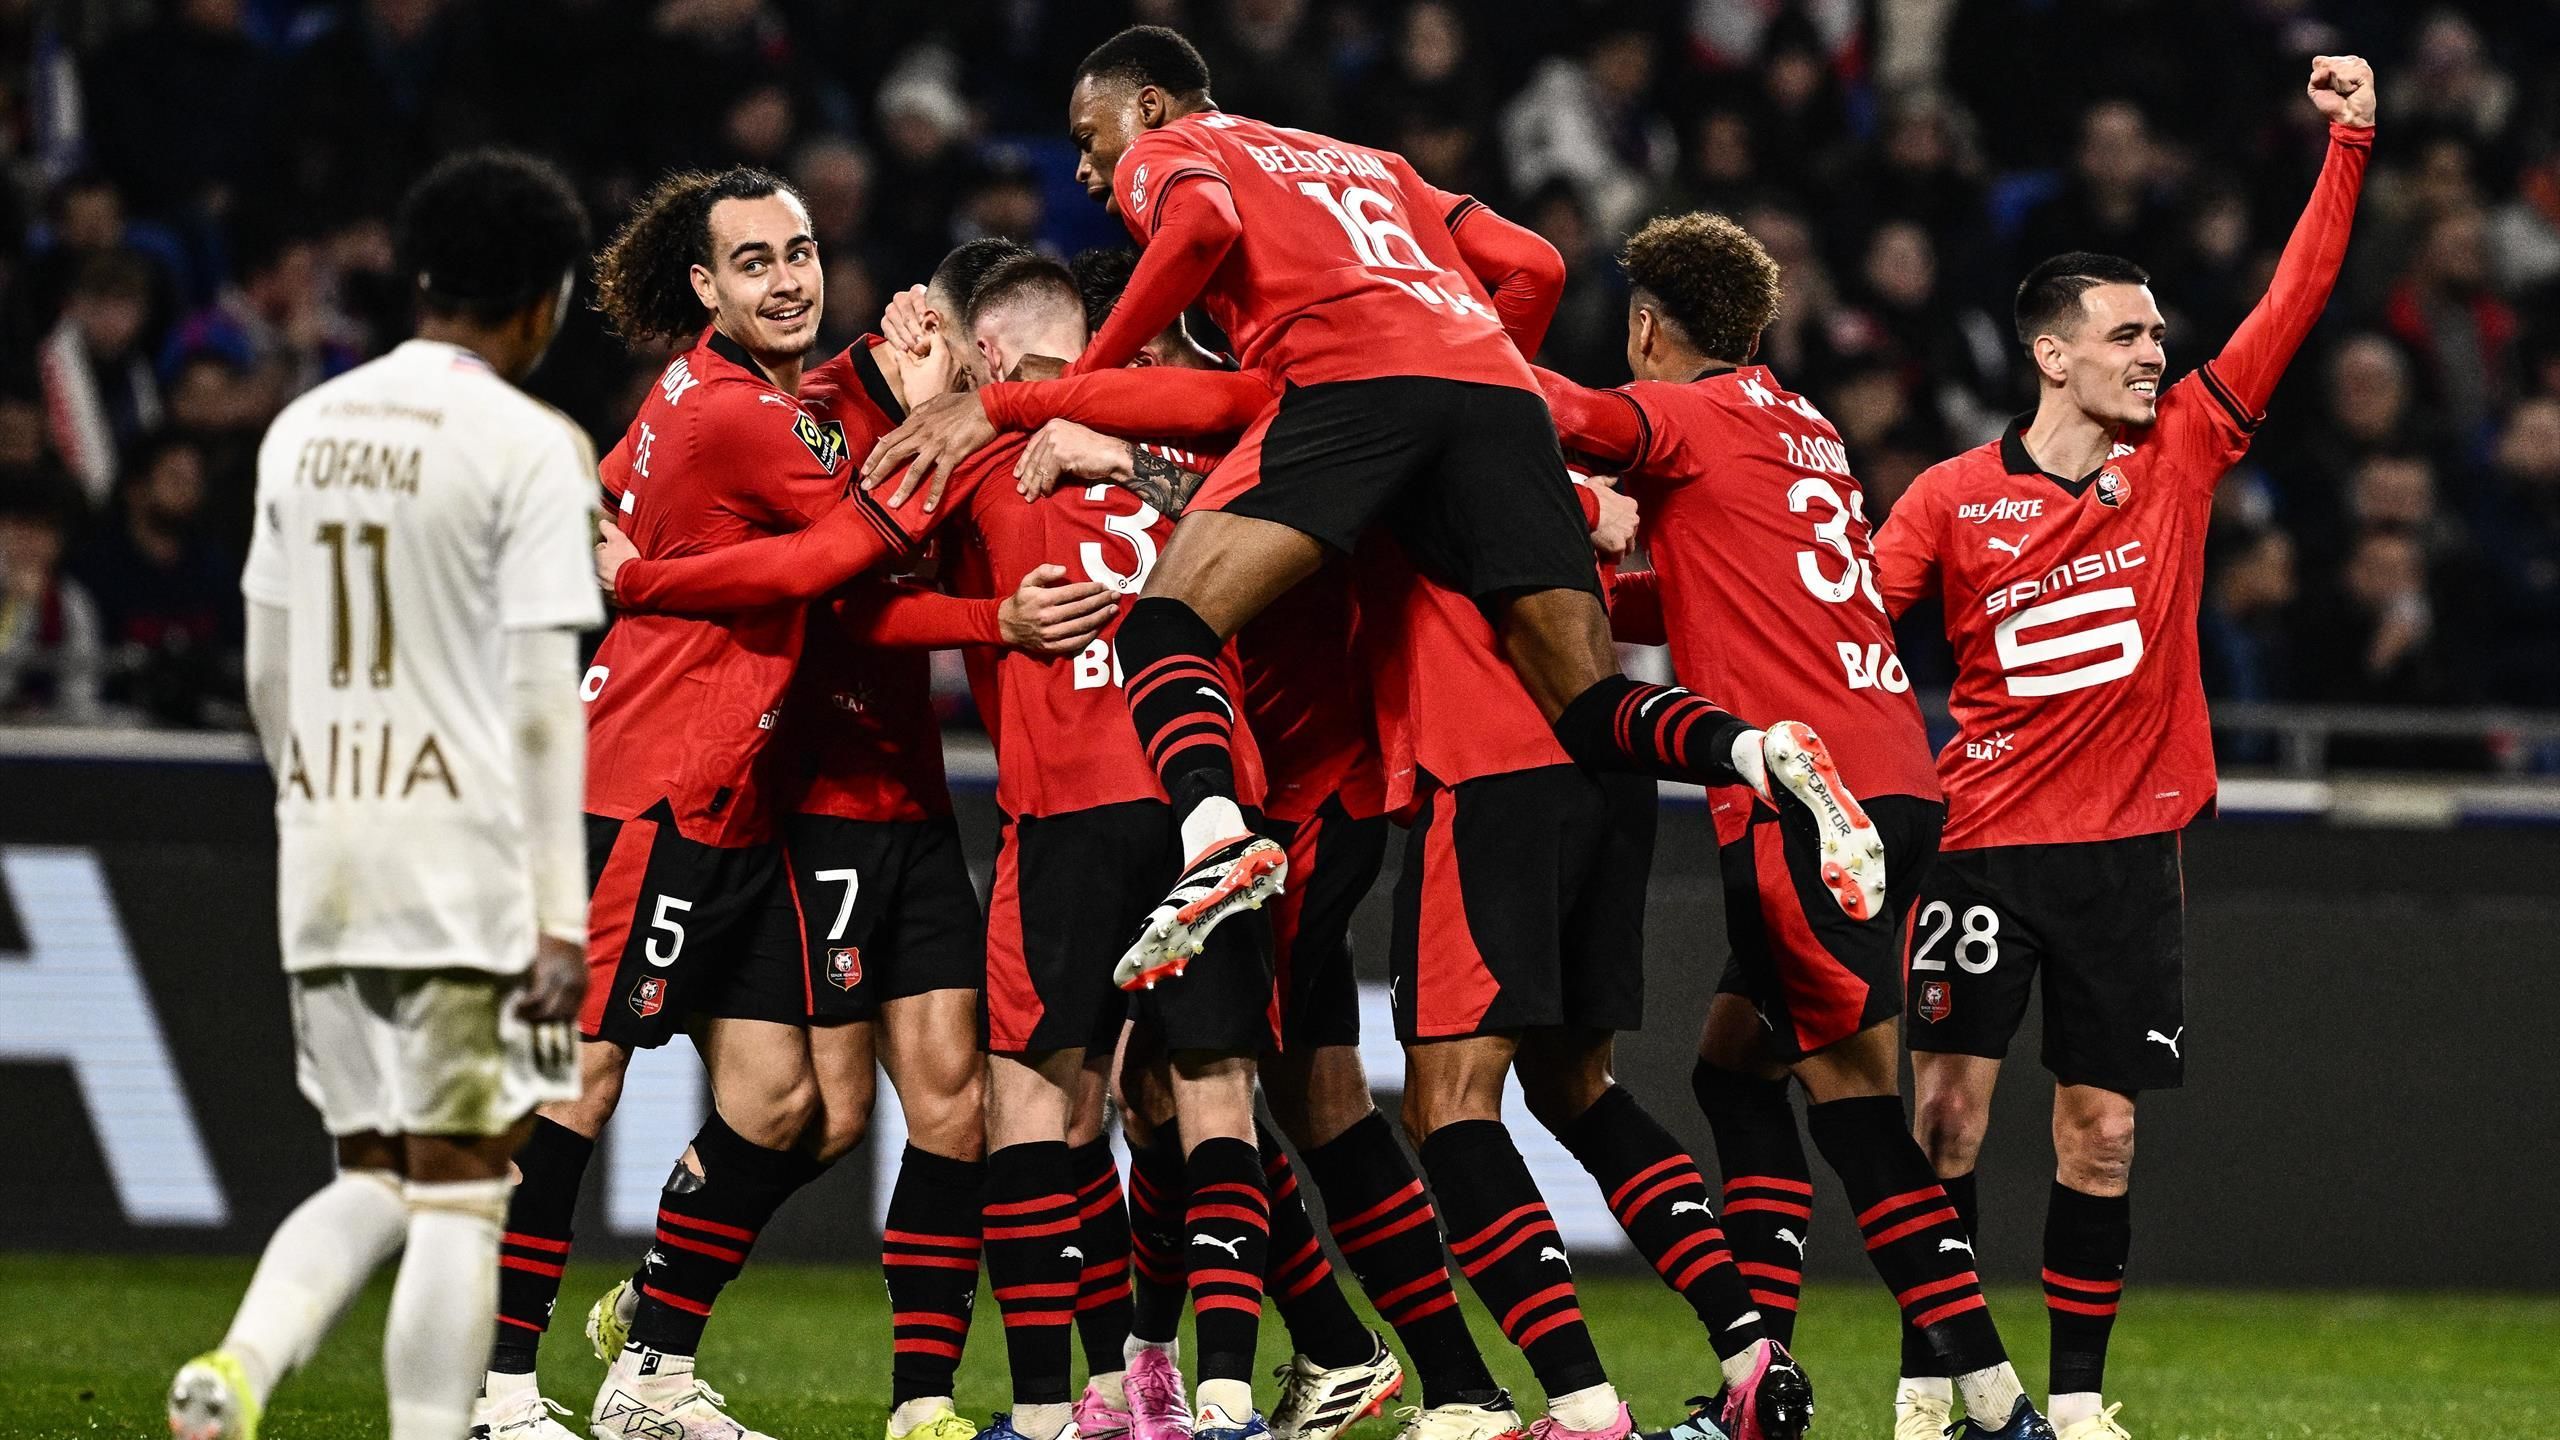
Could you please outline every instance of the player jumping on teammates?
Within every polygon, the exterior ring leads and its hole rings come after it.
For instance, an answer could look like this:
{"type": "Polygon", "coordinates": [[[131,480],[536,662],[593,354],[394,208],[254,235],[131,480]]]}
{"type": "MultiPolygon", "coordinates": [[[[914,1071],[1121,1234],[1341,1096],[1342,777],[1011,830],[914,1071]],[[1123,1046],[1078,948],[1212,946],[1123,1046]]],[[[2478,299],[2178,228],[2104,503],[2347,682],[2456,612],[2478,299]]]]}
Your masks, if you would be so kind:
{"type": "MultiPolygon", "coordinates": [[[[2043,1275],[2052,1334],[2051,1415],[2064,1440],[2124,1440],[2100,1387],[2130,1246],[2129,1180],[2137,1094],[2183,1082],[2181,830],[2211,803],[2216,780],[2195,640],[2205,543],[2216,484],[2246,450],[2285,367],[2321,313],[2342,263],[2373,135],[2374,75],[2360,57],[2315,58],[2306,90],[2330,128],[2325,164],[2266,293],[2219,354],[2164,392],[2166,327],[2142,269],[2122,258],[2073,252],[2039,264],[2018,289],[2015,330],[2039,377],[2039,404],[1995,441],[1931,467],[1897,504],[1875,541],[1882,597],[1897,614],[1925,595],[1941,598],[1958,671],[1950,703],[1959,731],[1938,757],[1950,807],[1940,860],[1922,888],[1907,973],[1918,1136],[1973,1230],[1973,1176],[1999,1066],[2041,969],[2046,1000],[2042,1061],[2055,1078],[2056,1175],[2045,1225],[2043,1275]]],[[[1906,1341],[1897,1435],[1935,1434],[1949,1415],[1948,1384],[1928,1365],[1934,1352],[1906,1341]]]]}
{"type": "Polygon", "coordinates": [[[602,621],[586,561],[594,456],[575,426],[515,388],[537,365],[559,325],[587,242],[587,218],[566,181],[529,157],[480,151],[439,164],[403,200],[396,243],[420,313],[415,339],[298,399],[278,416],[260,450],[255,537],[245,570],[250,708],[277,785],[280,940],[290,985],[300,1084],[337,1142],[338,1175],[276,1229],[222,1345],[179,1371],[167,1402],[177,1440],[253,1440],[272,1387],[305,1361],[380,1263],[402,1250],[382,1352],[393,1440],[461,1440],[492,1334],[508,1163],[534,1106],[578,1095],[570,1021],[585,990],[582,837],[578,817],[585,744],[576,698],[578,632],[602,621]]]}

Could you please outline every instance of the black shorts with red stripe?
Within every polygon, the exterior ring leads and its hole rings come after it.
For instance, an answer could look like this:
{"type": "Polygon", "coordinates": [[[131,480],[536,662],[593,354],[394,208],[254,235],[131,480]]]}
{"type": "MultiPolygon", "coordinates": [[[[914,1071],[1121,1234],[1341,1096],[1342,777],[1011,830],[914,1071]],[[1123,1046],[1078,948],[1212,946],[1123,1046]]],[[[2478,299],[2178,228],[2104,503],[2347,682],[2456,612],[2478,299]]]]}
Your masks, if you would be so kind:
{"type": "Polygon", "coordinates": [[[1383,816],[1352,818],[1337,795],[1328,797],[1316,812],[1301,822],[1267,821],[1264,827],[1289,852],[1286,888],[1271,904],[1275,965],[1282,1008],[1281,1037],[1283,1049],[1357,1045],[1360,1035],[1358,987],[1350,930],[1356,910],[1374,885],[1383,864],[1390,822],[1383,816]]]}
{"type": "Polygon", "coordinates": [[[809,1016],[810,986],[793,883],[779,844],[716,848],[681,836],[664,800],[637,818],[619,820],[590,814],[585,817],[591,892],[588,947],[589,988],[579,1021],[582,1035],[640,1049],[664,1044],[691,1017],[751,1019],[803,1026],[809,1016]]]}
{"type": "Polygon", "coordinates": [[[1126,1016],[1146,1026],[1167,1050],[1253,1055],[1269,1047],[1277,1027],[1277,1008],[1267,927],[1220,925],[1186,972],[1132,998],[1112,981],[1116,963],[1184,865],[1179,832],[1170,805],[1149,799],[1050,816],[1006,818],[989,901],[982,1028],[988,1050],[1018,1056],[1094,1046],[1126,1016]]]}
{"type": "Polygon", "coordinates": [[[1901,1014],[1903,949],[1914,904],[1934,859],[1946,812],[1942,802],[1888,794],[1861,800],[1884,843],[1888,884],[1884,911],[1860,923],[1845,915],[1821,878],[1818,834],[1811,814],[1798,805],[1781,812],[1755,804],[1748,832],[1719,851],[1731,956],[1718,991],[1741,995],[1760,1010],[1775,1057],[1792,1062],[1901,1014]]]}
{"type": "Polygon", "coordinates": [[[859,821],[818,813],[786,815],[781,830],[801,908],[813,1024],[832,1024],[873,1019],[882,1003],[941,989],[978,989],[984,974],[984,917],[951,816],[912,821],[859,821]]]}
{"type": "Polygon", "coordinates": [[[1643,928],[1658,809],[1654,781],[1640,776],[1594,777],[1571,764],[1474,778],[1434,789],[1410,829],[1394,897],[1390,964],[1393,1010],[1401,1042],[1468,1037],[1560,1025],[1611,1031],[1638,1030],[1643,1018],[1643,928]]]}

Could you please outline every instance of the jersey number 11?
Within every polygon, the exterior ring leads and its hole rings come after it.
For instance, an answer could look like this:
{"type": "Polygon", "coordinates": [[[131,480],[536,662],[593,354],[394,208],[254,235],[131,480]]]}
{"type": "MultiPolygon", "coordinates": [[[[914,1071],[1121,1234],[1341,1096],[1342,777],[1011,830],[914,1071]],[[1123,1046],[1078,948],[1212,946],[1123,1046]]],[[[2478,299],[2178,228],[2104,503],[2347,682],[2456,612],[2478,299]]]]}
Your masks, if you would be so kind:
{"type": "MultiPolygon", "coordinates": [[[[368,522],[356,527],[356,545],[371,552],[373,603],[373,654],[369,672],[370,684],[377,689],[390,687],[393,679],[393,620],[387,570],[387,526],[368,522]]],[[[330,683],[336,689],[351,685],[353,645],[350,590],[347,572],[347,524],[327,521],[318,525],[316,541],[331,552],[333,614],[330,683]]]]}

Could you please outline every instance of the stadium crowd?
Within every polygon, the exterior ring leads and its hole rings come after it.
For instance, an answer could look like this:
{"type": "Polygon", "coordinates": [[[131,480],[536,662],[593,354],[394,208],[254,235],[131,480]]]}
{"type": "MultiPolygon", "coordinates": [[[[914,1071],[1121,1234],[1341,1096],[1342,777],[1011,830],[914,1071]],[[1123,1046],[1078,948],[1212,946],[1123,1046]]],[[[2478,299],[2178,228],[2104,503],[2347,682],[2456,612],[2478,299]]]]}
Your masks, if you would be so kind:
{"type": "MultiPolygon", "coordinates": [[[[2400,71],[2344,282],[2247,462],[2221,490],[2203,624],[2208,692],[2223,699],[2560,707],[2560,84],[2517,57],[2560,52],[2560,17],[2495,0],[2433,8],[2365,0],[1921,0],[1714,0],[1465,5],[1446,0],[343,0],[108,0],[0,7],[0,722],[240,725],[240,570],[258,436],[284,401],[405,334],[405,298],[390,281],[389,207],[434,157],[497,140],[555,156],[610,218],[666,166],[744,161],[776,168],[805,191],[827,262],[826,347],[841,347],[958,240],[1007,234],[1062,254],[1122,237],[1075,186],[1058,103],[1077,54],[1126,19],[1176,23],[1202,40],[1227,105],[1403,151],[1439,187],[1478,195],[1547,236],[1573,270],[1543,361],[1587,384],[1623,381],[1621,238],[1664,208],[1713,207],[1742,219],[1783,263],[1787,298],[1766,357],[1836,421],[1876,514],[1928,463],[1989,438],[2031,395],[2007,317],[2014,279],[2046,253],[2084,247],[2132,256],[2159,278],[2175,375],[2214,351],[2260,291],[2323,142],[2316,116],[2269,82],[2312,52],[2362,47],[2400,71]]],[[[663,356],[631,356],[582,313],[532,386],[610,445],[663,356]]],[[[1948,679],[1936,616],[1905,622],[1902,651],[1924,690],[1948,679]]]]}

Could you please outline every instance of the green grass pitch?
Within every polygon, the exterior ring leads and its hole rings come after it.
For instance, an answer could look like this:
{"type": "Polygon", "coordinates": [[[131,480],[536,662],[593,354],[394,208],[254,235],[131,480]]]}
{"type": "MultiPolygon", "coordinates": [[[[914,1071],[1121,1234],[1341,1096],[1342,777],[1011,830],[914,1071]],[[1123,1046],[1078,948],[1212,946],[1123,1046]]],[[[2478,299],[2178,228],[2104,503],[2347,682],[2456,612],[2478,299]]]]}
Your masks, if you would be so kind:
{"type": "MultiPolygon", "coordinates": [[[[2317,1440],[2322,1437],[2458,1440],[2560,1438],[2560,1298],[2145,1290],[2137,1284],[2116,1334],[2110,1389],[2137,1440],[2317,1440]]],[[[245,1260],[125,1259],[10,1255],[0,1267],[0,1440],[162,1434],[161,1393],[175,1366],[219,1337],[249,1271],[245,1260]]],[[[724,1297],[705,1349],[705,1374],[747,1422],[784,1440],[859,1440],[880,1435],[886,1409],[887,1307],[875,1267],[754,1266],[724,1297]]],[[[1713,1388],[1714,1369],[1694,1320],[1676,1298],[1643,1276],[1585,1278],[1583,1300],[1604,1357],[1644,1427],[1669,1425],[1685,1396],[1713,1388]]],[[[1896,1354],[1889,1299],[1874,1285],[1826,1284],[1809,1291],[1798,1346],[1818,1389],[1817,1437],[1885,1437],[1896,1354]]],[[[378,1281],[306,1371],[288,1380],[266,1415],[268,1440],[343,1440],[383,1434],[378,1344],[388,1283],[378,1281]]],[[[615,1275],[603,1266],[573,1268],[544,1365],[545,1391],[583,1414],[600,1372],[579,1334],[584,1307],[615,1275]]],[[[1001,1334],[987,1305],[972,1337],[960,1385],[963,1411],[980,1419],[1003,1402],[1001,1334]]],[[[2031,1390],[2041,1391],[2045,1329],[2038,1295],[2012,1287],[1992,1295],[2031,1390]]],[[[1470,1313],[1497,1371],[1535,1415],[1535,1386],[1479,1310],[1470,1313]]],[[[1388,1440],[1391,1422],[1377,1419],[1354,1430],[1355,1440],[1388,1440]]],[[[1265,1320],[1265,1363],[1281,1359],[1277,1320],[1265,1320]]]]}

